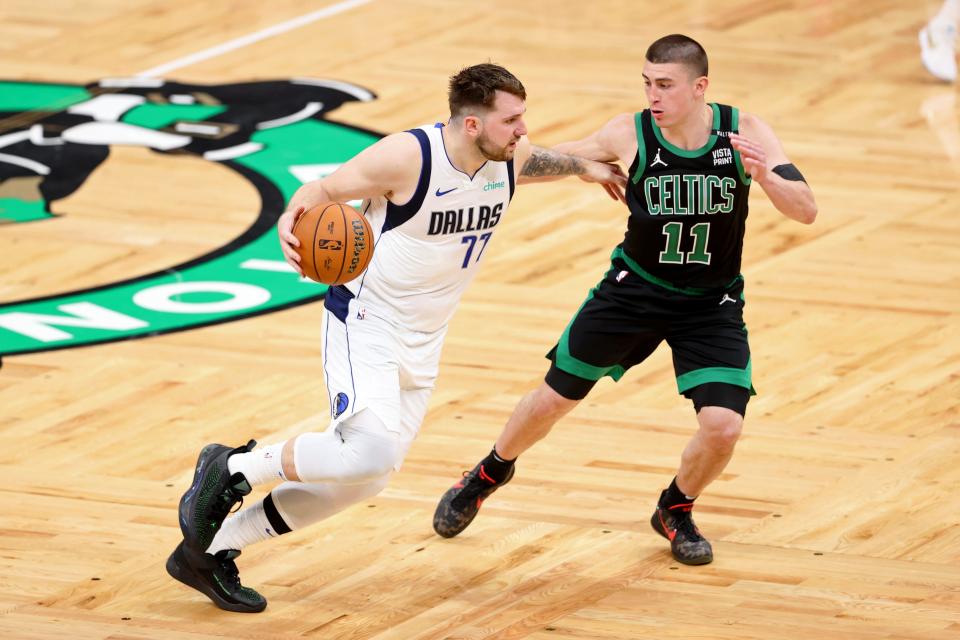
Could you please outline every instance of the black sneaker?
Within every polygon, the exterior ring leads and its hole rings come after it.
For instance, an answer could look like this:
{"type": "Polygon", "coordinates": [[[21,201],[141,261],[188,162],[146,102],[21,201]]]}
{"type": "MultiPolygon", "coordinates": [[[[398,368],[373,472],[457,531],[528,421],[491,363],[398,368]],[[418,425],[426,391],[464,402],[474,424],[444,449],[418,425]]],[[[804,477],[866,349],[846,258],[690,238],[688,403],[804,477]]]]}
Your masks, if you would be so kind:
{"type": "Polygon", "coordinates": [[[435,532],[445,538],[454,537],[465,529],[476,516],[483,501],[497,489],[511,480],[515,471],[515,466],[511,468],[506,478],[501,482],[496,482],[485,473],[481,463],[472,470],[464,473],[463,478],[443,494],[434,513],[433,524],[435,532]]]}
{"type": "Polygon", "coordinates": [[[203,448],[199,455],[192,484],[181,498],[179,505],[179,520],[185,543],[193,550],[203,552],[208,548],[223,521],[237,502],[242,502],[242,497],[251,492],[251,487],[242,473],[236,473],[231,476],[228,470],[227,461],[232,454],[249,452],[257,443],[251,439],[244,447],[232,448],[219,444],[210,444],[203,448]]]}
{"type": "Polygon", "coordinates": [[[710,544],[700,533],[692,519],[692,503],[673,505],[668,508],[658,505],[651,519],[651,525],[655,531],[670,541],[672,553],[676,560],[686,565],[701,565],[710,563],[713,559],[712,548],[710,544]]]}
{"type": "Polygon", "coordinates": [[[214,555],[192,551],[182,541],[166,561],[166,570],[172,577],[208,596],[219,608],[230,611],[253,613],[263,611],[267,605],[266,599],[253,589],[242,586],[234,559],[241,554],[238,550],[221,550],[214,555]]]}

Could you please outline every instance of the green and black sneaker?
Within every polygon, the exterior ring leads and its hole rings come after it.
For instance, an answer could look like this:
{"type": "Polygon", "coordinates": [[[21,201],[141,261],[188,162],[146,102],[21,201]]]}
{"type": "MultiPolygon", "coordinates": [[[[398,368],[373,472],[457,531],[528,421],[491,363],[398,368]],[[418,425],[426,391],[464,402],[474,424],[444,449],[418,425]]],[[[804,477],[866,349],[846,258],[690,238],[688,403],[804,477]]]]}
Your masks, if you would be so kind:
{"type": "Polygon", "coordinates": [[[166,570],[175,579],[199,591],[208,597],[221,609],[236,612],[254,613],[263,611],[267,605],[266,599],[253,589],[242,586],[234,559],[240,555],[240,550],[221,550],[214,555],[192,551],[182,541],[166,561],[166,570]]]}
{"type": "Polygon", "coordinates": [[[223,521],[238,502],[242,503],[242,498],[251,492],[251,486],[242,473],[229,474],[227,460],[233,454],[250,452],[256,446],[256,441],[250,440],[245,446],[232,448],[219,444],[210,444],[203,448],[198,457],[192,484],[181,498],[179,505],[179,521],[185,544],[195,551],[203,552],[208,548],[223,521]]]}

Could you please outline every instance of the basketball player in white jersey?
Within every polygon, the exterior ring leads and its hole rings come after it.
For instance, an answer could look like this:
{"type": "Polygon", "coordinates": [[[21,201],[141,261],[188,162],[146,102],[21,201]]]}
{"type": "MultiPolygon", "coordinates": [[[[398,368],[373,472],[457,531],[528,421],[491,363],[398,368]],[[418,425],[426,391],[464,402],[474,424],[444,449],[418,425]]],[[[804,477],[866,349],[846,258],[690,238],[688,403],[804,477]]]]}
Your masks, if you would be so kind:
{"type": "Polygon", "coordinates": [[[323,202],[364,199],[362,210],[374,228],[375,246],[371,264],[358,279],[327,291],[323,327],[323,363],[330,403],[331,425],[324,433],[307,433],[251,452],[255,442],[236,448],[212,443],[201,451],[192,484],[181,500],[179,516],[184,539],[166,562],[170,575],[207,595],[217,606],[230,611],[255,612],[264,610],[267,601],[255,590],[242,586],[234,560],[247,545],[304,527],[380,492],[404,458],[421,425],[434,384],[447,325],[507,209],[516,184],[571,175],[602,184],[611,196],[622,200],[625,177],[618,167],[573,157],[531,145],[525,136],[525,88],[508,70],[490,63],[465,68],[449,80],[450,121],[388,136],[357,155],[326,178],[302,186],[277,224],[282,248],[288,262],[300,271],[291,227],[301,212],[323,202]],[[263,500],[223,522],[232,507],[257,484],[281,481],[263,500]]]}

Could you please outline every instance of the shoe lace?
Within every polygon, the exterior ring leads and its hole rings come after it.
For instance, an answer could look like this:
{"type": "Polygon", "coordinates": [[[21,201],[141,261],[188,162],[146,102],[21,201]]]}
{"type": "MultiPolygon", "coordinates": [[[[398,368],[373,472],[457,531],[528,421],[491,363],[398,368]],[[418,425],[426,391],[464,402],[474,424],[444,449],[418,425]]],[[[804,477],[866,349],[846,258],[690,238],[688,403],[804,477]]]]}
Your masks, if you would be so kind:
{"type": "Polygon", "coordinates": [[[703,538],[693,521],[690,509],[674,509],[670,511],[673,521],[674,529],[681,533],[687,538],[693,540],[699,540],[703,538]]]}
{"type": "Polygon", "coordinates": [[[237,492],[231,487],[227,487],[225,490],[214,498],[214,503],[211,507],[211,513],[221,520],[227,517],[230,513],[234,513],[242,507],[243,503],[243,495],[237,492]]]}
{"type": "Polygon", "coordinates": [[[481,479],[479,470],[475,473],[471,470],[462,472],[463,481],[462,482],[462,488],[459,494],[456,498],[457,502],[471,502],[482,495],[489,489],[495,487],[500,483],[491,484],[482,478],[481,479]]]}
{"type": "Polygon", "coordinates": [[[234,590],[242,589],[239,575],[239,571],[236,564],[232,558],[218,558],[219,567],[222,575],[228,587],[234,590]]]}

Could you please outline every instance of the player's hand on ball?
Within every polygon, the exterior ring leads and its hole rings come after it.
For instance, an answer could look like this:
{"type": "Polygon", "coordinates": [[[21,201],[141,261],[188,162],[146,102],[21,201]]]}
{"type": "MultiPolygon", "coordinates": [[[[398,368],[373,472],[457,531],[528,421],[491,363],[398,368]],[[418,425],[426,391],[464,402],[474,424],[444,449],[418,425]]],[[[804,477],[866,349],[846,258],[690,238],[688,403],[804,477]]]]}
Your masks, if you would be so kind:
{"type": "Polygon", "coordinates": [[[297,266],[302,275],[316,282],[328,285],[339,285],[353,280],[363,273],[372,259],[374,242],[373,231],[366,217],[348,204],[339,202],[326,202],[296,214],[296,219],[291,232],[297,242],[297,266]]]}
{"type": "Polygon", "coordinates": [[[289,264],[303,277],[304,273],[300,264],[300,257],[295,248],[301,244],[293,232],[293,228],[296,222],[305,211],[305,207],[298,207],[294,209],[289,209],[281,215],[278,221],[278,232],[281,249],[284,255],[285,260],[289,264]]]}

